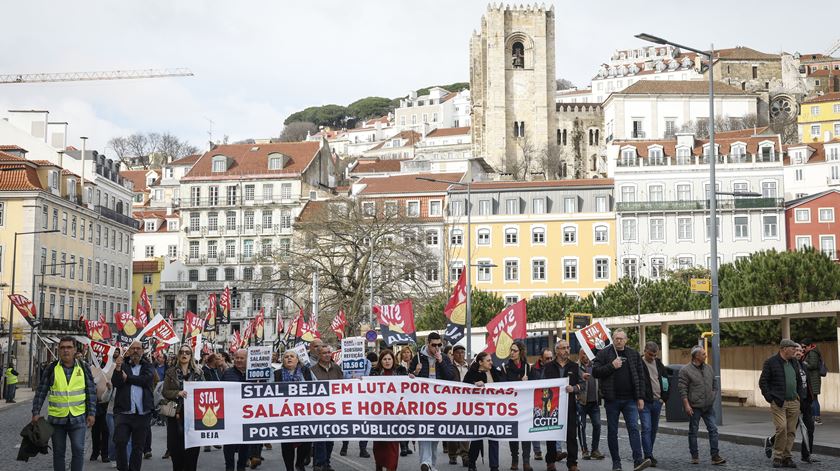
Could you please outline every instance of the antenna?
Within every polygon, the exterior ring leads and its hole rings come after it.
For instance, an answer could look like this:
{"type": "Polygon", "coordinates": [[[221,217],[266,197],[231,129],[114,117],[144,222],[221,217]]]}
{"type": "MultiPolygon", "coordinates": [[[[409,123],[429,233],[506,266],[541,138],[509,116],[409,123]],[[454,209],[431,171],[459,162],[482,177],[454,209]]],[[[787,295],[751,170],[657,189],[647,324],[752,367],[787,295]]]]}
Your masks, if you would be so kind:
{"type": "Polygon", "coordinates": [[[204,119],[209,122],[209,127],[207,132],[208,136],[208,140],[211,148],[213,145],[213,136],[212,138],[213,132],[213,127],[214,121],[211,119],[205,116],[204,119]]]}

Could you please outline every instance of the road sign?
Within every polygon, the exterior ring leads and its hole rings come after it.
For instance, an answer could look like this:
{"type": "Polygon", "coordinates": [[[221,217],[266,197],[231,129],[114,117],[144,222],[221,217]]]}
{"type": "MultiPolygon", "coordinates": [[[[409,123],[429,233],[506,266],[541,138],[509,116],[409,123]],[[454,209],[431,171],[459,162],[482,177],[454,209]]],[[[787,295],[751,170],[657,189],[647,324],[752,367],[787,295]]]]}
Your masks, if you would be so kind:
{"type": "Polygon", "coordinates": [[[369,342],[375,342],[377,338],[377,334],[376,331],[372,330],[368,330],[365,335],[366,340],[369,342]]]}
{"type": "Polygon", "coordinates": [[[690,288],[691,292],[698,293],[711,293],[711,280],[706,278],[691,278],[690,281],[690,288]]]}

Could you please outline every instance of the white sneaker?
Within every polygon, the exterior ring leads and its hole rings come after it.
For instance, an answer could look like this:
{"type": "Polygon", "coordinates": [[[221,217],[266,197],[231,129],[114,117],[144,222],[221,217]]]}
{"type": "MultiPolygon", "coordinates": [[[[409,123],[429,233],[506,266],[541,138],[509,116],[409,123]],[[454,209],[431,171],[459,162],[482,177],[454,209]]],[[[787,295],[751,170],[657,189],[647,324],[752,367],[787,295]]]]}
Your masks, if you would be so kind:
{"type": "Polygon", "coordinates": [[[421,471],[432,471],[432,467],[427,463],[421,463],[420,468],[421,471]]]}

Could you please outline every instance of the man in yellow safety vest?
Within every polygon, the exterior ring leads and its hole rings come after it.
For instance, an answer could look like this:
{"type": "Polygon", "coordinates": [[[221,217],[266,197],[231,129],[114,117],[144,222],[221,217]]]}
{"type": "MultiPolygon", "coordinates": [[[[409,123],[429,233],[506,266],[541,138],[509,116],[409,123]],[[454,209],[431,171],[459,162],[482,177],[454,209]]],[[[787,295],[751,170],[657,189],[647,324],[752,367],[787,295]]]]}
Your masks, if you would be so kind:
{"type": "Polygon", "coordinates": [[[5,398],[7,403],[15,403],[14,396],[15,398],[16,389],[18,381],[18,372],[14,369],[14,365],[10,362],[9,367],[4,371],[6,388],[5,391],[5,398]]]}
{"type": "Polygon", "coordinates": [[[73,337],[65,336],[58,343],[59,359],[45,369],[33,400],[32,421],[36,422],[41,418],[40,414],[44,401],[48,402],[48,412],[47,421],[55,428],[52,437],[54,471],[65,471],[65,453],[68,436],[70,442],[72,454],[70,471],[82,471],[84,467],[84,446],[86,429],[94,425],[96,408],[96,394],[95,385],[90,371],[85,364],[75,359],[76,343],[73,337]]]}

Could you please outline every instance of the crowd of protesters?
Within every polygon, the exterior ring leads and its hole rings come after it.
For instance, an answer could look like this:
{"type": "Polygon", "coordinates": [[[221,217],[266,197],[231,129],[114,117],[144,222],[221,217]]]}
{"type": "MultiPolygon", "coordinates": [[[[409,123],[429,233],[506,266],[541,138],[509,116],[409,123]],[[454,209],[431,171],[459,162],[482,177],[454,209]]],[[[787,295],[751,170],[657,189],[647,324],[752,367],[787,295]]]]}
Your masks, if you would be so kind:
{"type": "MultiPolygon", "coordinates": [[[[534,461],[545,461],[546,471],[551,471],[564,461],[567,469],[578,470],[578,460],[602,460],[607,457],[600,451],[602,404],[606,414],[607,447],[613,470],[622,470],[619,448],[619,417],[623,416],[635,471],[658,466],[654,451],[662,408],[670,396],[677,395],[689,419],[688,447],[691,464],[701,463],[697,435],[701,419],[708,432],[710,463],[717,466],[727,461],[720,455],[714,402],[717,393],[712,368],[706,363],[706,351],[699,345],[690,350],[690,363],[679,370],[676,385],[658,356],[659,348],[655,342],[646,343],[641,353],[627,345],[627,334],[621,329],[613,331],[611,347],[600,350],[592,361],[582,350],[574,362],[569,343],[560,338],[553,349],[543,349],[534,364],[529,363],[524,342],[513,342],[508,359],[497,365],[490,354],[483,352],[468,360],[463,345],[445,346],[440,334],[430,333],[422,347],[415,351],[409,346],[368,353],[363,371],[345,372],[333,359],[333,347],[316,338],[302,357],[292,349],[274,355],[274,382],[328,381],[367,376],[408,376],[467,383],[482,387],[496,383],[567,377],[568,410],[566,432],[549,442],[509,441],[510,470],[532,471],[534,461]]],[[[123,354],[118,348],[113,357],[113,368],[107,373],[83,360],[72,337],[63,337],[58,344],[58,359],[44,368],[32,405],[32,423],[43,421],[41,408],[48,406],[47,422],[52,426],[53,469],[64,470],[68,441],[71,449],[70,471],[81,471],[84,467],[84,445],[86,430],[91,428],[92,450],[89,459],[110,463],[120,471],[140,471],[144,460],[152,459],[151,440],[154,425],[165,425],[167,448],[160,458],[171,460],[173,471],[196,471],[202,448],[185,448],[184,427],[185,381],[246,381],[247,351],[241,348],[231,357],[224,353],[200,354],[200,360],[189,344],[182,344],[174,355],[155,354],[150,362],[140,342],[134,341],[123,354]]],[[[766,452],[774,467],[795,468],[791,454],[797,428],[803,433],[802,462],[813,463],[814,426],[820,423],[818,399],[825,367],[819,350],[808,339],[800,344],[783,339],[778,353],[765,362],[758,385],[770,405],[776,433],[766,440],[766,452]]],[[[358,457],[371,458],[376,471],[394,471],[416,449],[418,458],[406,466],[426,471],[438,470],[438,441],[414,441],[374,442],[370,455],[366,441],[359,441],[358,457]]],[[[325,440],[314,442],[286,442],[279,446],[286,471],[335,471],[332,459],[335,442],[325,440]]],[[[483,455],[491,471],[499,470],[499,444],[496,440],[452,441],[443,442],[442,452],[449,462],[476,471],[479,457],[483,455]]],[[[262,449],[272,449],[270,444],[229,444],[203,448],[205,454],[221,448],[226,471],[257,469],[263,462],[262,449]]],[[[342,442],[339,455],[348,455],[348,442],[342,442]]],[[[11,366],[4,373],[8,377],[18,374],[11,366]]]]}

